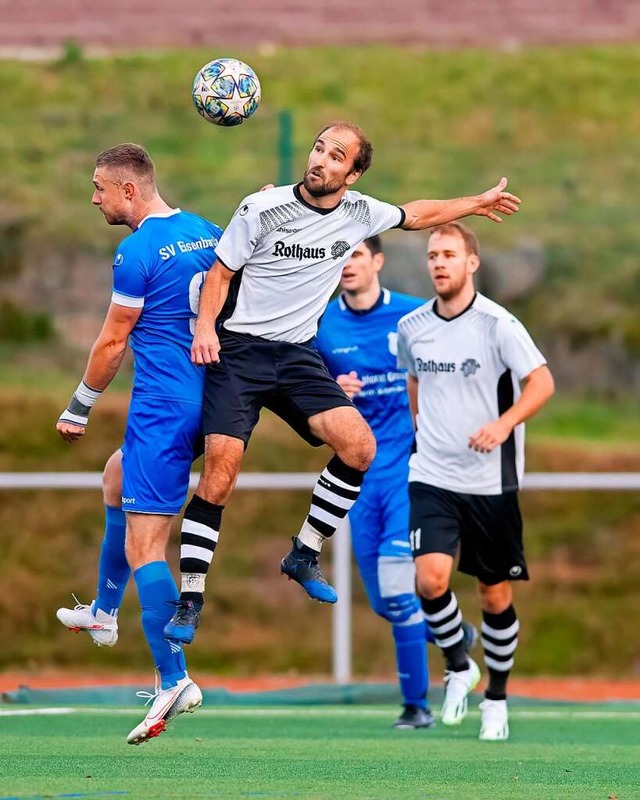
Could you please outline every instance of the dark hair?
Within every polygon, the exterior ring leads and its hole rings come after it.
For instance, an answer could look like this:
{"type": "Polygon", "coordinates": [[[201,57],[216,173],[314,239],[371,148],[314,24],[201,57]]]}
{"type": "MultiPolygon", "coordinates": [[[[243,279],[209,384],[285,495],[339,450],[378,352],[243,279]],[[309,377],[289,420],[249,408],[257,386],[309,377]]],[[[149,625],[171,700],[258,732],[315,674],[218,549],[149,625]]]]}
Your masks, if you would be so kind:
{"type": "Polygon", "coordinates": [[[365,245],[370,251],[373,256],[378,254],[383,253],[383,248],[381,238],[379,235],[376,234],[364,240],[365,245]]]}
{"type": "Polygon", "coordinates": [[[155,166],[146,149],[139,145],[131,143],[122,143],[102,152],[96,157],[95,167],[107,167],[114,170],[123,178],[133,175],[141,181],[155,186],[155,166]]]}
{"type": "Polygon", "coordinates": [[[463,241],[468,255],[474,255],[479,256],[479,245],[478,240],[474,232],[468,227],[462,223],[457,221],[453,221],[430,229],[429,236],[436,234],[444,235],[449,234],[458,235],[463,241]]]}
{"type": "Polygon", "coordinates": [[[368,170],[372,163],[373,151],[373,146],[364,132],[360,127],[353,123],[342,120],[336,120],[327,125],[315,136],[315,142],[329,129],[334,128],[341,130],[348,130],[355,134],[359,142],[359,149],[358,153],[354,159],[353,170],[362,174],[368,170]]]}

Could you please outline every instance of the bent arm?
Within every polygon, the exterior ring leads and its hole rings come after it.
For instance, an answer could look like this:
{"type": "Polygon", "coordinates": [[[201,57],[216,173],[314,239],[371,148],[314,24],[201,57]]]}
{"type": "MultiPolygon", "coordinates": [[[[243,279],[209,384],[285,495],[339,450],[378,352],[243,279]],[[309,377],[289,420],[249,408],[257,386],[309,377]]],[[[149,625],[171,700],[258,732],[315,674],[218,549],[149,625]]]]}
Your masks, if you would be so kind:
{"type": "Polygon", "coordinates": [[[127,307],[111,303],[101,331],[91,349],[86,369],[82,380],[94,390],[103,391],[115,377],[122,362],[126,349],[129,336],[143,309],[127,307]]]}
{"type": "Polygon", "coordinates": [[[56,428],[63,440],[72,443],[84,435],[91,408],[103,390],[107,387],[118,371],[126,350],[128,338],[143,309],[127,307],[111,303],[101,331],[91,349],[87,365],[81,382],[71,398],[68,406],[59,417],[56,428]]]}
{"type": "Polygon", "coordinates": [[[522,393],[516,402],[499,417],[512,429],[517,425],[529,419],[549,400],[554,393],[555,389],[552,373],[547,366],[543,365],[534,370],[524,379],[522,393]]]}
{"type": "Polygon", "coordinates": [[[496,420],[485,425],[469,437],[469,447],[480,453],[488,453],[506,441],[515,427],[535,414],[548,400],[554,394],[554,383],[552,375],[547,366],[543,365],[535,369],[525,378],[522,393],[518,400],[496,420]]]}
{"type": "Polygon", "coordinates": [[[219,343],[215,328],[217,319],[228,295],[230,283],[235,273],[216,260],[206,276],[200,296],[198,316],[196,322],[191,352],[192,362],[202,365],[219,361],[219,343]]]}

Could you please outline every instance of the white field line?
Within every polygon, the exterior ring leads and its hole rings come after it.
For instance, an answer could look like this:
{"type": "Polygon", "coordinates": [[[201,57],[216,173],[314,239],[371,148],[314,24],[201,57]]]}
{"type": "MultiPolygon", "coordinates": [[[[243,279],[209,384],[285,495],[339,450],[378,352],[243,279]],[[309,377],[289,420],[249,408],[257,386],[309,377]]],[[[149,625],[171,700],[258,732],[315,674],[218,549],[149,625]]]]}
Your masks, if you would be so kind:
{"type": "MultiPolygon", "coordinates": [[[[206,708],[198,711],[198,716],[225,717],[298,717],[302,716],[321,717],[388,717],[396,709],[370,708],[305,708],[301,707],[283,708],[225,708],[206,708]]],[[[613,719],[640,719],[640,710],[602,710],[556,709],[529,709],[525,710],[511,709],[509,713],[510,719],[596,719],[600,720],[613,719]]],[[[118,715],[140,715],[144,709],[126,708],[86,708],[64,707],[47,707],[43,708],[13,709],[0,709],[0,717],[60,715],[79,714],[118,715]]],[[[476,710],[471,710],[468,717],[479,718],[480,712],[476,710]]]]}

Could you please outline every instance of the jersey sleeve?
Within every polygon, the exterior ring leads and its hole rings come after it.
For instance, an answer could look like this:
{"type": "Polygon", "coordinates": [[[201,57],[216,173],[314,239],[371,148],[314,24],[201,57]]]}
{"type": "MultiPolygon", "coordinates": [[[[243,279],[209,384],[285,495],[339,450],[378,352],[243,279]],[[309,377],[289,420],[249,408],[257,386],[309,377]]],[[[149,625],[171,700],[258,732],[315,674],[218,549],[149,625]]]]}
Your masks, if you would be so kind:
{"type": "Polygon", "coordinates": [[[499,351],[502,359],[506,366],[521,380],[525,378],[534,370],[546,364],[546,360],[535,344],[525,327],[514,316],[507,316],[499,319],[497,324],[496,331],[499,351]]]}
{"type": "Polygon", "coordinates": [[[398,327],[397,344],[397,364],[399,368],[406,369],[408,373],[414,377],[417,376],[407,337],[402,328],[398,327]]]}
{"type": "Polygon", "coordinates": [[[230,270],[235,272],[245,265],[253,253],[258,243],[260,230],[260,218],[258,209],[254,203],[243,202],[237,209],[223,234],[216,248],[216,256],[221,263],[230,270]]]}
{"type": "Polygon", "coordinates": [[[393,228],[401,227],[405,219],[405,212],[397,206],[369,197],[368,201],[371,217],[371,226],[369,236],[377,234],[393,228]]]}
{"type": "Polygon", "coordinates": [[[120,244],[116,251],[113,263],[112,292],[112,302],[118,305],[134,308],[143,308],[148,284],[148,265],[144,256],[144,249],[129,237],[120,244]]]}

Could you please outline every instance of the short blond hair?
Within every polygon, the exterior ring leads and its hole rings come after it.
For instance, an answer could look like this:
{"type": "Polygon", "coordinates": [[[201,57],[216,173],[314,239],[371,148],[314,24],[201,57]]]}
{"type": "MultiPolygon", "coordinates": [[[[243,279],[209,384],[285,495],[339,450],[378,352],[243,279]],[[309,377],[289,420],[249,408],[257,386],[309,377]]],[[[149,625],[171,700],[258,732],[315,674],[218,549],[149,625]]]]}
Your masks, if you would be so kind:
{"type": "Polygon", "coordinates": [[[479,242],[474,232],[469,227],[458,221],[454,221],[432,228],[429,232],[429,237],[435,234],[446,235],[458,235],[463,241],[468,255],[474,255],[479,257],[479,242]]]}

